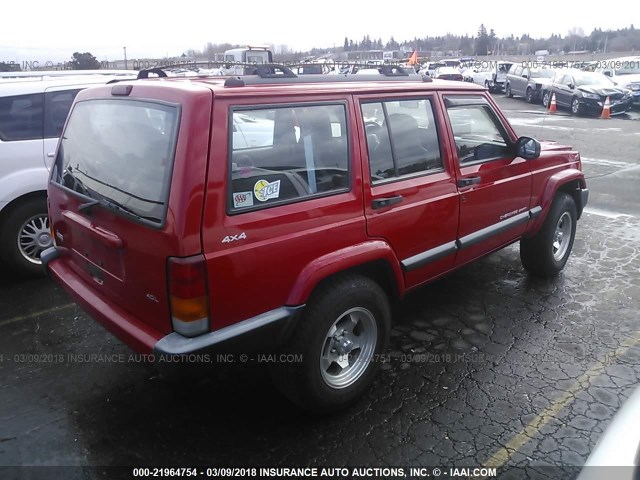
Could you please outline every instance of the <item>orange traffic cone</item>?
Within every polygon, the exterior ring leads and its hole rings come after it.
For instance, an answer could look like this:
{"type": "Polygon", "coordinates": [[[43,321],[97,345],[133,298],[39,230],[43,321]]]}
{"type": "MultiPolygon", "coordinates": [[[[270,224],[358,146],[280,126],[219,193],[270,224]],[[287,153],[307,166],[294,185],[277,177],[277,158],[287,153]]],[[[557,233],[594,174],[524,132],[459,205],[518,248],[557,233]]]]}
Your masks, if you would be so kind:
{"type": "Polygon", "coordinates": [[[610,107],[610,99],[611,98],[607,97],[605,102],[603,108],[600,118],[603,119],[607,119],[611,118],[610,107]]]}
{"type": "Polygon", "coordinates": [[[557,112],[556,96],[553,92],[549,106],[549,113],[553,113],[557,112]]]}

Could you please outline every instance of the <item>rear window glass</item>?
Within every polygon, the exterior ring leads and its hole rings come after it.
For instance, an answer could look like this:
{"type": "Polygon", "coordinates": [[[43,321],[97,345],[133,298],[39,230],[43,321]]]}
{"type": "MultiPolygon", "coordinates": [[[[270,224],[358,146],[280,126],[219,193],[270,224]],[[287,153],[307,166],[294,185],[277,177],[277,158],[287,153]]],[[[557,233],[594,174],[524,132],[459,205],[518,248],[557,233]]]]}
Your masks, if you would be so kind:
{"type": "Polygon", "coordinates": [[[35,94],[0,97],[0,140],[5,141],[11,141],[43,139],[43,103],[44,93],[35,94]]]}
{"type": "Polygon", "coordinates": [[[118,211],[155,224],[163,223],[165,215],[177,133],[179,115],[177,107],[163,104],[130,100],[95,100],[78,103],[73,110],[61,141],[56,162],[55,180],[62,185],[118,211]]]}

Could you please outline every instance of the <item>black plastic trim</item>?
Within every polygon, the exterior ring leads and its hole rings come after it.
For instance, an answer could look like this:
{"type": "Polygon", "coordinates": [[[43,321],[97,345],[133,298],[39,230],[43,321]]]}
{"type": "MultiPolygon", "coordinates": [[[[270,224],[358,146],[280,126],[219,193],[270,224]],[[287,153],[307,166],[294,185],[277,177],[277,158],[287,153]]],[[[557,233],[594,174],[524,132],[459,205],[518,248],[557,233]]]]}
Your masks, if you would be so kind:
{"type": "Polygon", "coordinates": [[[458,248],[456,241],[452,241],[421,253],[408,258],[402,261],[401,264],[404,271],[411,271],[419,268],[429,263],[443,258],[456,252],[458,248]]]}
{"type": "Polygon", "coordinates": [[[526,211],[487,227],[465,236],[457,240],[458,248],[462,249],[467,248],[514,227],[527,222],[531,217],[531,211],[526,211]]]}

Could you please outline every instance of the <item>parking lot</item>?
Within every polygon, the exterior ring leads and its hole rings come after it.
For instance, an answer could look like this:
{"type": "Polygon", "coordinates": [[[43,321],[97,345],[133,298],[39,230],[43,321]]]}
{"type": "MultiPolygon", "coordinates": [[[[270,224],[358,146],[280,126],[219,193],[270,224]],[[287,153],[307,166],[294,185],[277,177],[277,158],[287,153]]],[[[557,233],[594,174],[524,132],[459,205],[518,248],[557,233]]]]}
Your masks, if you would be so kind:
{"type": "MultiPolygon", "coordinates": [[[[269,382],[264,363],[221,365],[203,380],[175,385],[158,377],[153,368],[88,317],[51,280],[17,280],[5,271],[0,280],[0,457],[0,465],[115,466],[203,465],[236,466],[500,466],[501,478],[574,478],[611,418],[640,382],[640,193],[640,109],[609,120],[573,117],[561,112],[551,115],[541,106],[495,94],[495,98],[519,134],[572,145],[581,152],[590,194],[589,205],[579,223],[573,253],[560,277],[546,281],[530,278],[521,266],[517,243],[410,295],[395,311],[388,358],[374,385],[362,400],[341,414],[323,418],[306,415],[281,397],[269,382]]],[[[107,478],[98,471],[64,470],[61,478],[107,478]]],[[[23,470],[0,467],[0,479],[24,474],[23,470]]]]}

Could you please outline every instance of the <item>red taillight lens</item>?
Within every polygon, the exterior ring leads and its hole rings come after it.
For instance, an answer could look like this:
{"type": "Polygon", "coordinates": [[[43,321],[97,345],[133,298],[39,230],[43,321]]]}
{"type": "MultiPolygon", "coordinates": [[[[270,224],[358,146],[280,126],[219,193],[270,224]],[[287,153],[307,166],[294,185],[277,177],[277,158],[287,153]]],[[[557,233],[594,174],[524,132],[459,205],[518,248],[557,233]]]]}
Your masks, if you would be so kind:
{"type": "Polygon", "coordinates": [[[205,257],[200,255],[184,258],[171,257],[168,262],[169,294],[173,327],[175,331],[186,336],[193,336],[206,332],[209,328],[209,306],[205,257]]]}

